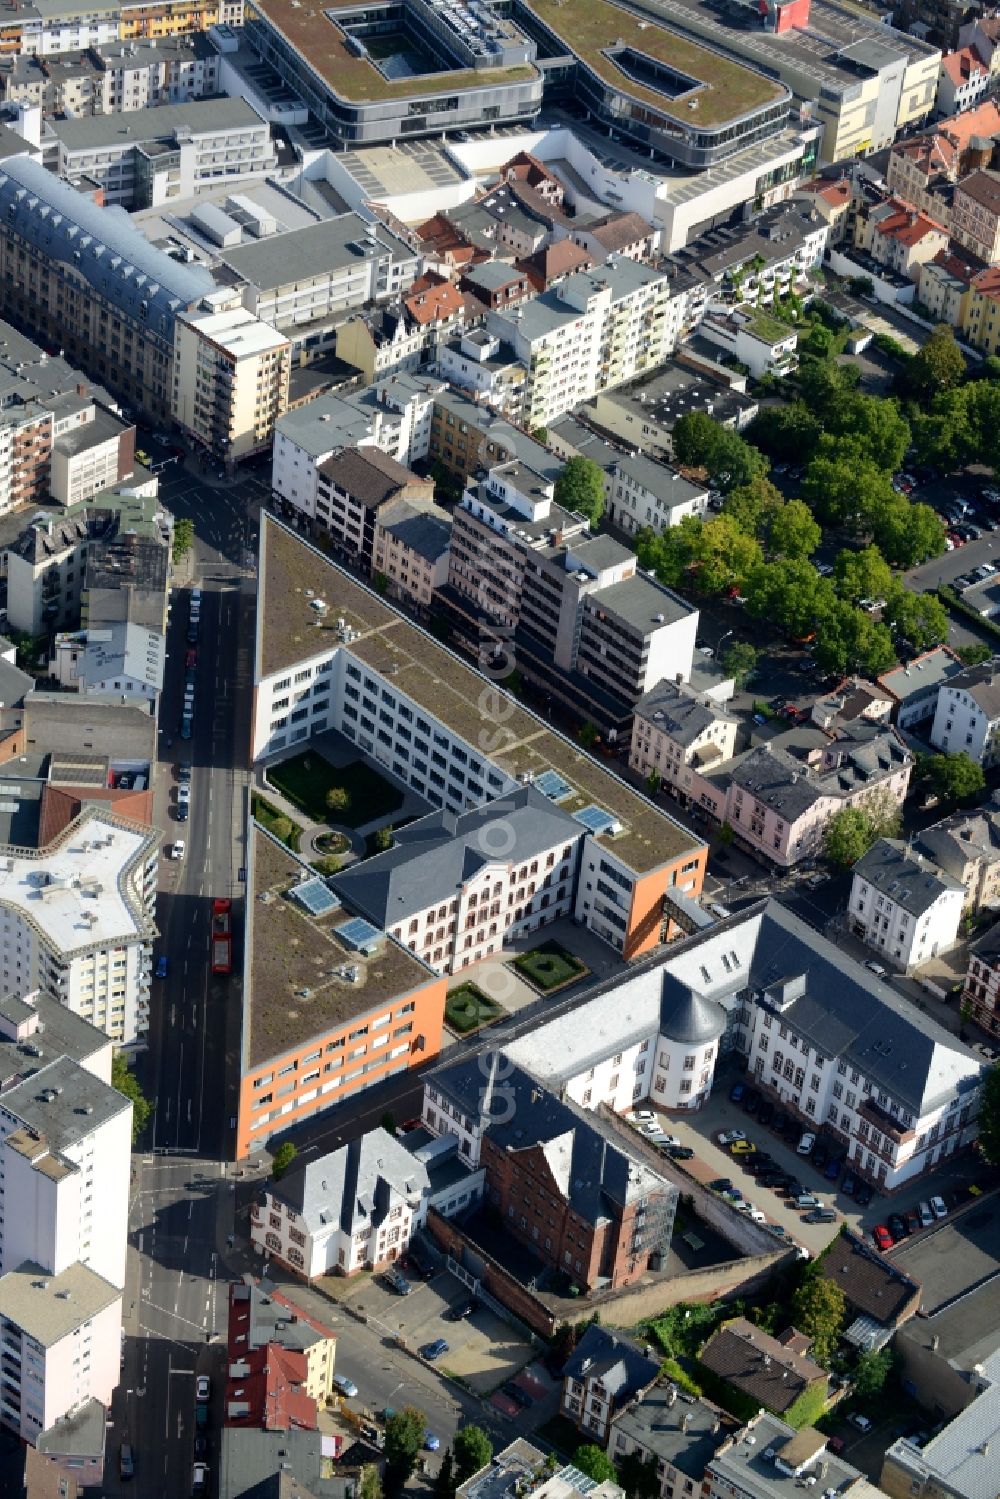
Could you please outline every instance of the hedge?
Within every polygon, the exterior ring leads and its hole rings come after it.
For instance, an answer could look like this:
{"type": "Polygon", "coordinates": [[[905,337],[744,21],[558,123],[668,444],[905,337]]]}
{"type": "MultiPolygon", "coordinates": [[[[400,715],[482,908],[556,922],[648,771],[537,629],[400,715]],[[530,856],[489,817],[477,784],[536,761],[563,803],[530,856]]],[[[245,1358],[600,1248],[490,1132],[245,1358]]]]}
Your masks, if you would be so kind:
{"type": "Polygon", "coordinates": [[[1000,626],[993,620],[983,616],[979,612],[969,605],[951,588],[943,586],[937,590],[940,600],[946,608],[976,623],[978,627],[984,631],[995,640],[1000,641],[1000,626]]]}

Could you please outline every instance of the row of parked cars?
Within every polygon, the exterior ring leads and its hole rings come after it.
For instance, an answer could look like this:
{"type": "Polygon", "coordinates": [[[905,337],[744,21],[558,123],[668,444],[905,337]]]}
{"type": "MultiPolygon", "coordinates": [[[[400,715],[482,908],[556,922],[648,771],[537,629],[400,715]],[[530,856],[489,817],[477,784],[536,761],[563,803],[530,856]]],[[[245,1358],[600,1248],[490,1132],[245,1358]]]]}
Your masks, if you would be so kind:
{"type": "Polygon", "coordinates": [[[947,1216],[948,1209],[943,1197],[936,1195],[927,1200],[919,1202],[915,1209],[889,1214],[886,1223],[875,1225],[872,1235],[877,1247],[883,1252],[923,1229],[929,1228],[937,1221],[947,1216]]]}
{"type": "Polygon", "coordinates": [[[695,1154],[693,1148],[684,1145],[679,1138],[663,1130],[655,1114],[649,1110],[637,1110],[627,1115],[628,1120],[646,1139],[651,1144],[662,1150],[674,1160],[688,1160],[693,1158],[695,1154]]]}
{"type": "MultiPolygon", "coordinates": [[[[742,1103],[744,1110],[795,1148],[796,1154],[821,1173],[826,1181],[839,1183],[838,1190],[856,1201],[862,1208],[869,1204],[873,1195],[871,1187],[859,1178],[849,1165],[842,1143],[803,1126],[797,1119],[762,1096],[759,1090],[738,1081],[730,1090],[730,1101],[742,1103]]],[[[766,1154],[758,1152],[742,1131],[726,1131],[718,1139],[736,1155],[756,1153],[766,1166],[770,1159],[766,1154]]],[[[759,1158],[755,1168],[756,1175],[762,1170],[759,1158]]],[[[775,1163],[778,1174],[788,1175],[775,1163]]]]}

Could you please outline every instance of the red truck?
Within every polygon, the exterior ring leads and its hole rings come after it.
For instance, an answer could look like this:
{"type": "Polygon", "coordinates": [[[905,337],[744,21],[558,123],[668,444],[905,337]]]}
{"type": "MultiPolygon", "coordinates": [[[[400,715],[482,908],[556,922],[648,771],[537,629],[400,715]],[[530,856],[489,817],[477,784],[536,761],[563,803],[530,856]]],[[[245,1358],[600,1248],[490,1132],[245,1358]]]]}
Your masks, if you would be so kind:
{"type": "Polygon", "coordinates": [[[212,905],[212,955],[211,970],[213,974],[230,974],[232,970],[232,945],[231,900],[227,898],[215,898],[212,905]]]}

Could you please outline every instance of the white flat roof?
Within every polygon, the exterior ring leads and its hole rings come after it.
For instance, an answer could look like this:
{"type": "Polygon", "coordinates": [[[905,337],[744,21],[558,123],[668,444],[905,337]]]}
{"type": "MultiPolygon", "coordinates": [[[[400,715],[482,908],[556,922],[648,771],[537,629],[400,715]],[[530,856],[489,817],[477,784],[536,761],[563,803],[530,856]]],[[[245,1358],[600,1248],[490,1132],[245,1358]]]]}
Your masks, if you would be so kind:
{"type": "Polygon", "coordinates": [[[133,887],[133,870],[156,846],[160,834],[114,820],[99,810],[88,810],[48,849],[31,852],[9,846],[0,848],[0,904],[19,911],[51,945],[64,953],[115,940],[126,942],[150,936],[153,928],[133,887]]]}
{"type": "Polygon", "coordinates": [[[236,357],[246,357],[286,346],[288,342],[286,337],[242,307],[221,311],[189,314],[182,319],[236,357]]]}

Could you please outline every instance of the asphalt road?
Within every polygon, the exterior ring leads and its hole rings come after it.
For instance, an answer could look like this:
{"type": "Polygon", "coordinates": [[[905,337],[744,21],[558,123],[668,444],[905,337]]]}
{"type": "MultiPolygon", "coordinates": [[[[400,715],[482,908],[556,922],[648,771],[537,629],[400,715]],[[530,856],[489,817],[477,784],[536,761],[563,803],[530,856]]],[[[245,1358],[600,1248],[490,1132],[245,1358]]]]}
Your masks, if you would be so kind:
{"type": "Polygon", "coordinates": [[[155,815],[167,845],[184,838],[185,858],[162,861],[157,916],[160,935],[154,952],[167,957],[167,978],[154,981],[147,1052],[137,1059],[137,1074],[156,1107],[134,1163],[122,1379],[113,1404],[104,1492],[189,1493],[193,1459],[195,1373],[212,1373],[217,1408],[213,1428],[221,1423],[223,1348],[211,1338],[224,1329],[227,1287],[219,1272],[234,1192],[221,1162],[232,1155],[229,1119],[235,1109],[240,990],[238,978],[212,978],[209,960],[211,898],[224,894],[239,901],[246,780],[245,769],[251,677],[253,582],[245,576],[258,485],[254,481],[214,486],[175,468],[162,476],[161,493],[173,514],[194,520],[197,538],[190,575],[203,589],[192,739],[179,738],[190,593],[184,585],[173,590],[167,641],[167,671],[161,703],[155,815]],[[176,766],[183,759],[192,765],[189,820],[177,821],[176,766]],[[137,1485],[119,1483],[117,1456],[121,1441],[133,1445],[137,1485]]]}

